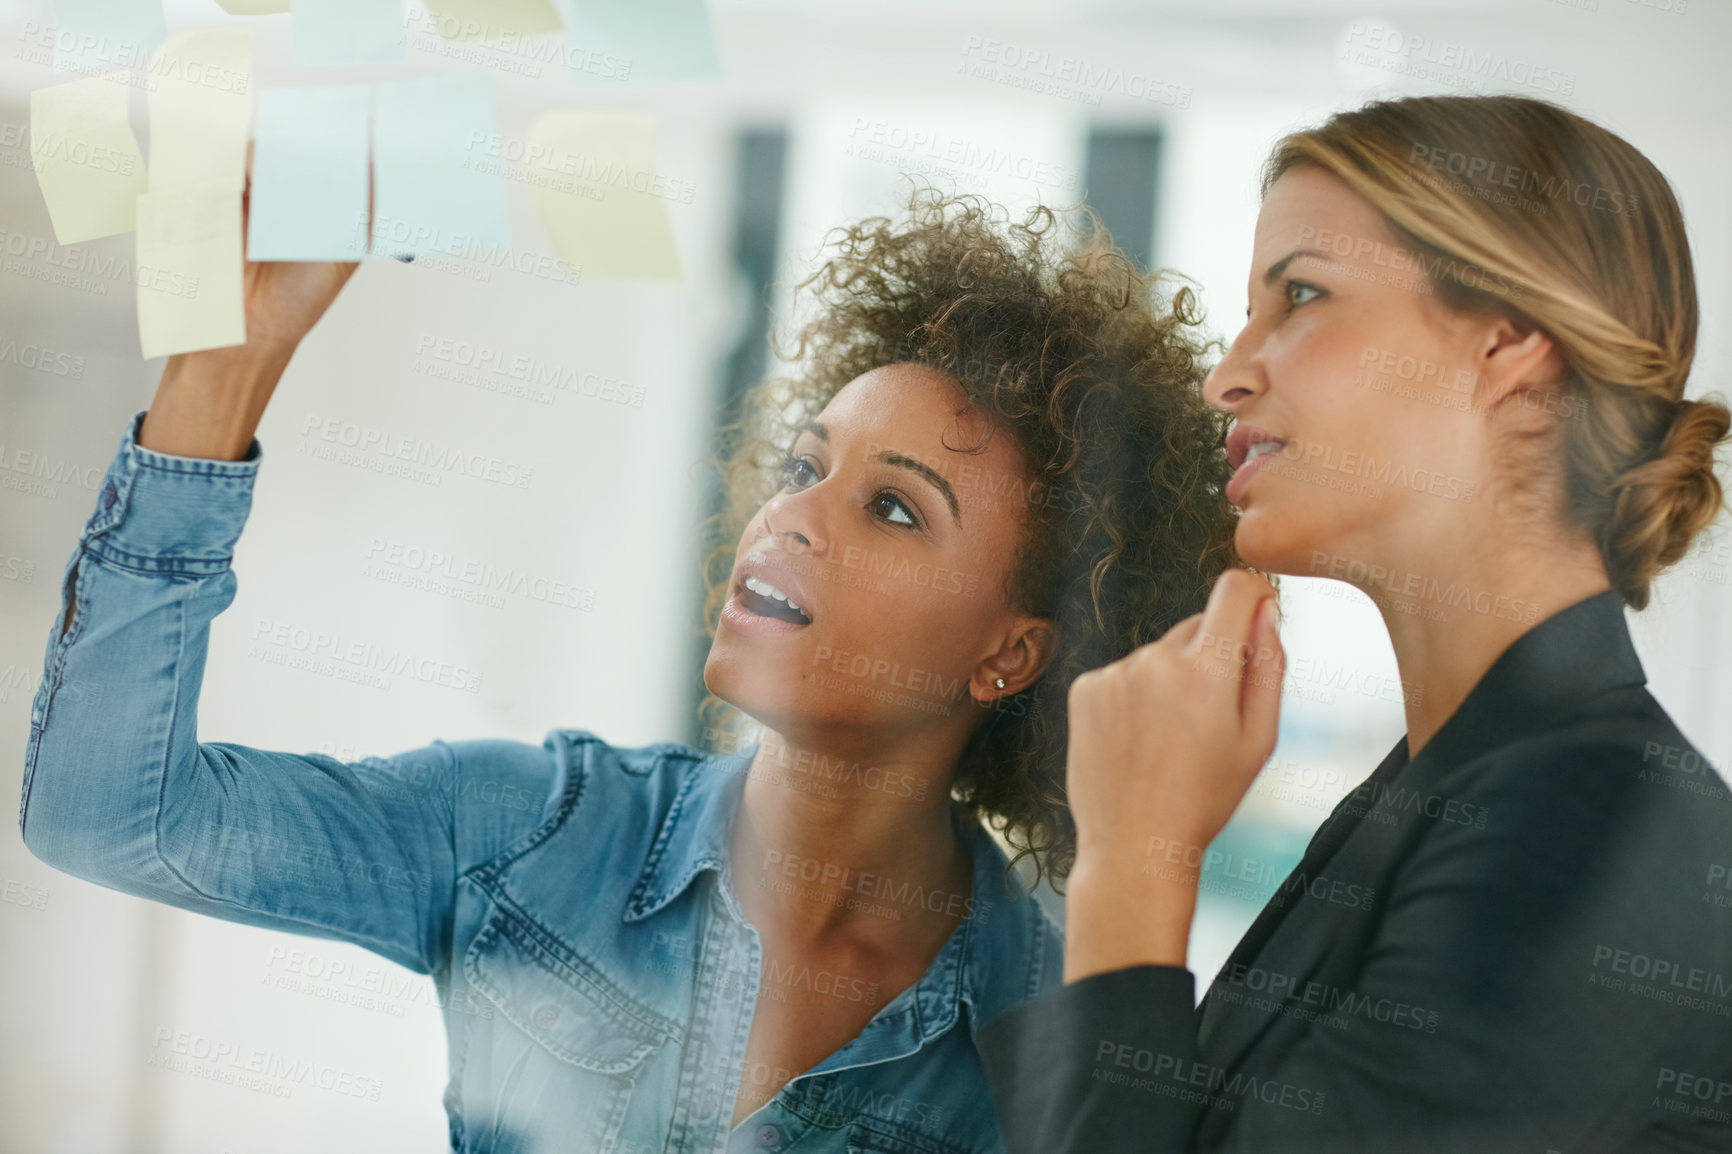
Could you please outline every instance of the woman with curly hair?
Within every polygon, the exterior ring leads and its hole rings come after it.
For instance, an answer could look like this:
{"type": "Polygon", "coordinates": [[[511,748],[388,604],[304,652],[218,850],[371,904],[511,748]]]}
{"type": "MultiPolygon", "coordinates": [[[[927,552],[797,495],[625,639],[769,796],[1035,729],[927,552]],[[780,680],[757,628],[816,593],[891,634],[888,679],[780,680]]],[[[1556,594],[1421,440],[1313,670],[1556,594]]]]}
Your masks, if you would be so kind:
{"type": "Polygon", "coordinates": [[[728,545],[711,559],[713,640],[703,676],[717,703],[762,728],[760,741],[715,755],[672,742],[622,749],[585,730],[552,730],[543,744],[467,739],[355,762],[196,741],[195,710],[211,621],[235,595],[230,560],[263,453],[253,432],[288,358],[352,273],[354,265],[249,264],[247,345],[170,358],[152,408],[132,420],[68,570],[27,750],[21,825],[28,847],[50,865],[117,889],[225,919],[357,943],[435,980],[448,1032],[451,1147],[465,1151],[1002,1151],[973,1033],[983,1023],[1059,980],[1062,942],[983,823],[1054,879],[1068,871],[1074,841],[1064,790],[1065,694],[1080,672],[1128,653],[1195,611],[1233,556],[1223,424],[1201,399],[1202,368],[1188,293],[1167,298],[1097,231],[1079,246],[1041,209],[1017,226],[982,201],[915,194],[905,220],[870,219],[838,233],[827,261],[802,287],[816,309],[794,343],[794,375],[760,386],[729,450],[728,545]]]}

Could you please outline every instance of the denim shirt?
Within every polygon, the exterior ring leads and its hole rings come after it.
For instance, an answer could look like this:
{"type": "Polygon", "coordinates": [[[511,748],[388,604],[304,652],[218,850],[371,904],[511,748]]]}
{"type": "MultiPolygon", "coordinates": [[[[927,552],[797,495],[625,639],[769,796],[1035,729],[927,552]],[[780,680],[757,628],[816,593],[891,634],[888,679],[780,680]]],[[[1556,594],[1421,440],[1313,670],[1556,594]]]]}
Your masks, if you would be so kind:
{"type": "MultiPolygon", "coordinates": [[[[44,677],[33,701],[19,823],[29,850],[55,868],[114,889],[235,922],[356,943],[434,980],[447,1030],[450,1077],[444,1098],[453,1150],[468,1152],[920,1152],[962,1154],[1004,1150],[973,1035],[985,1022],[1062,980],[1061,932],[1025,892],[1000,880],[1006,857],[977,822],[962,828],[975,862],[966,915],[919,981],[886,1003],[855,1038],[735,1126],[731,1124],[756,1003],[786,982],[860,1001],[870,992],[846,976],[763,972],[760,937],[744,916],[728,871],[729,833],[753,750],[713,756],[674,742],[619,749],[586,730],[553,729],[541,745],[498,739],[439,741],[392,757],[343,760],[196,740],[196,714],[211,621],[235,596],[231,554],[247,517],[262,452],[256,439],[239,462],[176,457],[137,446],[138,413],[128,427],[64,577],[62,609],[50,632],[44,677]],[[71,628],[62,636],[68,581],[77,598],[71,628]]],[[[954,900],[881,877],[854,887],[888,916],[954,900]]],[[[809,883],[815,863],[782,861],[770,879],[809,883]]]]}

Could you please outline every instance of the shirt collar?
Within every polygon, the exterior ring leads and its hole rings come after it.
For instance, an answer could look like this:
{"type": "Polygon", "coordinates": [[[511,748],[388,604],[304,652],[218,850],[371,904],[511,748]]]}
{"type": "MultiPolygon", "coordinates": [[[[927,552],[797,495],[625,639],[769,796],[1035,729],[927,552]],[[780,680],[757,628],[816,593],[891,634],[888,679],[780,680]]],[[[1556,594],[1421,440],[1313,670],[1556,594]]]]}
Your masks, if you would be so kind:
{"type": "MultiPolygon", "coordinates": [[[[1594,698],[1613,689],[1646,684],[1645,673],[1631,641],[1621,593],[1607,589],[1553,614],[1516,639],[1493,663],[1446,722],[1421,750],[1420,759],[1434,766],[1458,765],[1481,753],[1543,727],[1594,698]]],[[[1393,752],[1403,764],[1408,760],[1405,736],[1393,752]]]]}
{"type": "MultiPolygon", "coordinates": [[[[1042,913],[1032,898],[1017,904],[1026,891],[1017,877],[1003,878],[1007,857],[979,822],[968,821],[962,831],[973,857],[972,892],[965,916],[920,980],[893,999],[873,1022],[872,1049],[888,1047],[909,1052],[952,1027],[965,1004],[969,1009],[971,1031],[1039,991],[1046,955],[1042,913]]],[[[734,818],[756,745],[737,753],[702,756],[678,789],[627,905],[624,920],[631,922],[646,919],[673,901],[706,869],[724,877],[734,818]]],[[[855,1054],[844,1065],[882,1058],[863,1058],[855,1054]]],[[[831,1061],[844,1058],[845,1051],[832,1055],[831,1061]]]]}
{"type": "Polygon", "coordinates": [[[644,868],[629,899],[624,919],[628,922],[642,920],[660,910],[687,888],[702,870],[724,869],[733,821],[755,745],[741,752],[703,756],[688,772],[664,818],[644,868]]]}

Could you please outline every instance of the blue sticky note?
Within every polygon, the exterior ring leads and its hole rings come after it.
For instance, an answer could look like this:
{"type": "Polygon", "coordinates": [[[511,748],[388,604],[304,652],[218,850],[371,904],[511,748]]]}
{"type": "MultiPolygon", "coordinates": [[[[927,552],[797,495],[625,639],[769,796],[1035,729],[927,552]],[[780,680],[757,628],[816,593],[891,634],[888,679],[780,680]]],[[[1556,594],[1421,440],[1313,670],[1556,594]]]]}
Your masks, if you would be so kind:
{"type": "Polygon", "coordinates": [[[461,255],[473,246],[505,245],[509,239],[508,205],[495,123],[495,79],[490,73],[476,71],[381,82],[374,87],[374,214],[371,252],[376,256],[436,252],[461,255]]]}
{"type": "Polygon", "coordinates": [[[367,254],[370,86],[362,84],[261,90],[258,95],[249,213],[247,258],[251,260],[356,260],[367,254]]]}
{"type": "Polygon", "coordinates": [[[54,71],[76,71],[104,65],[121,65],[144,68],[150,54],[167,36],[161,0],[53,0],[52,17],[55,27],[55,45],[53,67],[54,71]]]}
{"type": "Polygon", "coordinates": [[[404,58],[405,25],[401,0],[292,0],[291,9],[293,60],[296,65],[363,62],[404,58]]]}
{"type": "Polygon", "coordinates": [[[567,36],[572,49],[567,58],[578,80],[593,78],[652,80],[716,76],[721,73],[706,0],[563,0],[567,10],[567,36]]]}

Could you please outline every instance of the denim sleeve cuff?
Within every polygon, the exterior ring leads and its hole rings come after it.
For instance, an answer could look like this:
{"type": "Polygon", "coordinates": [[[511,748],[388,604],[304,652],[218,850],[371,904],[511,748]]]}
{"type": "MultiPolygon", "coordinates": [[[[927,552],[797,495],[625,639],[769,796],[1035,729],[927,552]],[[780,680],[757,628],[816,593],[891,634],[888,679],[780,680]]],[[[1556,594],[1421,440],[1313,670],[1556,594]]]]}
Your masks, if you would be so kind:
{"type": "Polygon", "coordinates": [[[237,461],[184,457],[141,447],[136,439],[145,411],[133,415],[104,478],[95,509],[83,532],[82,543],[93,553],[114,564],[144,571],[211,575],[226,570],[250,510],[253,483],[263,450],[255,437],[243,458],[237,461]]]}

